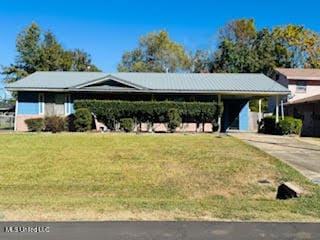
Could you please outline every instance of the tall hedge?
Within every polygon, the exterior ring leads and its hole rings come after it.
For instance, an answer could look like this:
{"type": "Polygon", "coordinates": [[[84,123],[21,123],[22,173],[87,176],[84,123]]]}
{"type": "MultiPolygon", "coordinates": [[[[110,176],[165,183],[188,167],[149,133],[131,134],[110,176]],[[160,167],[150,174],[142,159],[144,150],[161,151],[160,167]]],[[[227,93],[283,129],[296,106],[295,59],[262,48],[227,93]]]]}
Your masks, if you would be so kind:
{"type": "Polygon", "coordinates": [[[180,126],[182,120],[179,114],[179,113],[178,109],[172,108],[173,109],[169,109],[168,114],[168,128],[172,131],[170,132],[174,132],[176,128],[180,126]]]}
{"type": "Polygon", "coordinates": [[[183,122],[192,122],[196,123],[213,122],[217,119],[219,114],[222,115],[222,106],[220,106],[215,102],[185,102],[163,101],[137,101],[91,100],[75,100],[74,105],[75,109],[86,108],[97,116],[98,120],[103,122],[111,129],[115,122],[119,122],[123,118],[132,118],[139,122],[168,122],[168,110],[174,108],[178,110],[183,122]]]}

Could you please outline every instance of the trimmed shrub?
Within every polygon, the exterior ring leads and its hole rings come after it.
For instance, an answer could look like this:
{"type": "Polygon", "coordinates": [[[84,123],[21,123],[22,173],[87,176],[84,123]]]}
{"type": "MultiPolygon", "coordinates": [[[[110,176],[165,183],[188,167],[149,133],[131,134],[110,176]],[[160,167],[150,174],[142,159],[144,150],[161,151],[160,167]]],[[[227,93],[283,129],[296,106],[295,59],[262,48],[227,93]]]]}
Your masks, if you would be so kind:
{"type": "Polygon", "coordinates": [[[168,127],[172,133],[173,132],[174,132],[176,128],[180,126],[182,122],[182,120],[179,114],[179,113],[178,109],[172,108],[168,110],[168,127]]]}
{"type": "Polygon", "coordinates": [[[55,133],[60,132],[67,130],[67,122],[65,117],[55,116],[47,116],[49,117],[45,117],[44,122],[45,126],[45,130],[51,132],[55,133]]]}
{"type": "Polygon", "coordinates": [[[301,134],[302,126],[302,120],[300,119],[296,119],[292,117],[288,116],[283,119],[285,120],[280,120],[279,123],[279,128],[280,132],[282,135],[295,134],[299,135],[301,134]]]}
{"type": "Polygon", "coordinates": [[[261,125],[261,129],[259,129],[259,133],[260,132],[267,134],[277,134],[277,127],[276,120],[275,116],[269,116],[262,119],[262,121],[261,125]]]}
{"type": "Polygon", "coordinates": [[[57,116],[47,116],[44,121],[45,123],[45,131],[50,131],[54,133],[60,132],[64,131],[68,129],[67,126],[67,122],[65,117],[57,116]]]}
{"type": "Polygon", "coordinates": [[[285,116],[283,120],[279,120],[279,122],[277,125],[275,116],[271,116],[269,117],[265,117],[262,122],[262,127],[263,128],[258,131],[267,134],[284,135],[295,134],[299,135],[301,134],[302,126],[302,120],[300,119],[296,119],[292,117],[288,116],[285,116]]]}
{"type": "Polygon", "coordinates": [[[124,130],[126,132],[132,132],[134,127],[134,120],[131,118],[123,118],[121,119],[120,120],[120,129],[124,130]]]}
{"type": "Polygon", "coordinates": [[[295,117],[295,134],[299,135],[300,136],[301,136],[303,125],[303,120],[299,119],[296,119],[295,117]]]}
{"type": "Polygon", "coordinates": [[[47,131],[51,131],[53,133],[61,132],[67,130],[67,124],[66,119],[65,117],[57,116],[47,116],[49,117],[45,117],[45,130],[47,131]]]}
{"type": "Polygon", "coordinates": [[[84,132],[90,130],[91,130],[92,124],[92,116],[90,112],[87,108],[80,108],[76,110],[74,117],[74,126],[76,131],[80,132],[84,132]]]}
{"type": "Polygon", "coordinates": [[[35,132],[39,132],[43,130],[44,130],[45,125],[44,124],[44,119],[42,118],[32,118],[30,119],[26,119],[25,122],[27,125],[29,131],[35,132]]]}

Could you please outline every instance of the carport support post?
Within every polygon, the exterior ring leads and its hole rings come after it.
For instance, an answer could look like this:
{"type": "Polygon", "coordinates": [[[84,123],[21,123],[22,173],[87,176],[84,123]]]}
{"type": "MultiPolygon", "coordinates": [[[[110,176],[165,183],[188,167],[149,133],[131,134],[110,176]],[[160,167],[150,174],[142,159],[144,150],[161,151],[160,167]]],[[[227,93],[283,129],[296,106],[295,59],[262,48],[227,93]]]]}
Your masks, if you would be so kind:
{"type": "MultiPolygon", "coordinates": [[[[218,120],[218,132],[220,135],[221,131],[221,117],[219,113],[218,120]]],[[[219,93],[218,98],[218,106],[220,106],[221,102],[221,96],[219,93]]]]}
{"type": "Polygon", "coordinates": [[[18,108],[19,104],[18,99],[18,95],[17,98],[15,105],[15,109],[14,122],[14,131],[17,131],[17,122],[18,108]]]}
{"type": "Polygon", "coordinates": [[[259,111],[258,118],[259,124],[261,122],[262,118],[262,99],[259,99],[259,111]]]}
{"type": "Polygon", "coordinates": [[[276,123],[279,123],[279,95],[276,95],[276,123]]]}
{"type": "Polygon", "coordinates": [[[281,100],[281,119],[284,120],[284,113],[283,100],[281,100]]]}

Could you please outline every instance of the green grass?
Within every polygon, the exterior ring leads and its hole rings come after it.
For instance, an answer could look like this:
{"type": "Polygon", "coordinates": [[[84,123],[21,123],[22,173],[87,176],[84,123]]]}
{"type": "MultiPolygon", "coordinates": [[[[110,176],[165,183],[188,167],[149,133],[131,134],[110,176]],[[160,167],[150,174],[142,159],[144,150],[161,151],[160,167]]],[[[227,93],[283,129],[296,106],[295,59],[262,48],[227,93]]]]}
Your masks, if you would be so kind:
{"type": "Polygon", "coordinates": [[[316,221],[320,219],[320,188],[315,187],[293,169],[264,153],[232,137],[218,138],[213,135],[136,135],[114,134],[1,134],[0,139],[0,211],[4,216],[3,220],[65,220],[108,219],[219,219],[242,220],[275,220],[316,221]],[[277,184],[282,180],[295,182],[310,191],[311,195],[285,201],[275,200],[277,184]],[[263,185],[256,183],[260,179],[268,179],[272,184],[263,185]]]}

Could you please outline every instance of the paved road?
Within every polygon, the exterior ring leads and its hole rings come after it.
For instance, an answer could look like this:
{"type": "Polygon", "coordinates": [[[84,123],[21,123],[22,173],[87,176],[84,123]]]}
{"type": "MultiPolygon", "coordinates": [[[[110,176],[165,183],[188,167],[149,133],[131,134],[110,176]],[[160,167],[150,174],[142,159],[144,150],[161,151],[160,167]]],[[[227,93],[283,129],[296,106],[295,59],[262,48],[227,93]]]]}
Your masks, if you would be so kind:
{"type": "Polygon", "coordinates": [[[224,240],[235,239],[239,240],[272,239],[297,239],[320,239],[320,224],[314,223],[256,223],[212,222],[95,222],[53,223],[45,223],[29,222],[19,223],[15,222],[7,223],[1,222],[0,226],[2,230],[0,233],[0,239],[11,240],[15,239],[34,240],[66,240],[64,239],[73,240],[98,240],[102,239],[119,240],[129,239],[140,240],[192,240],[190,239],[205,240],[221,239],[224,240]],[[12,226],[37,227],[46,227],[51,232],[43,233],[4,233],[4,229],[12,226]]]}
{"type": "Polygon", "coordinates": [[[316,144],[316,143],[309,140],[306,141],[297,137],[281,136],[267,135],[263,134],[249,133],[231,133],[232,136],[239,138],[252,145],[283,161],[295,168],[305,176],[315,183],[320,183],[320,144],[316,144]]]}

